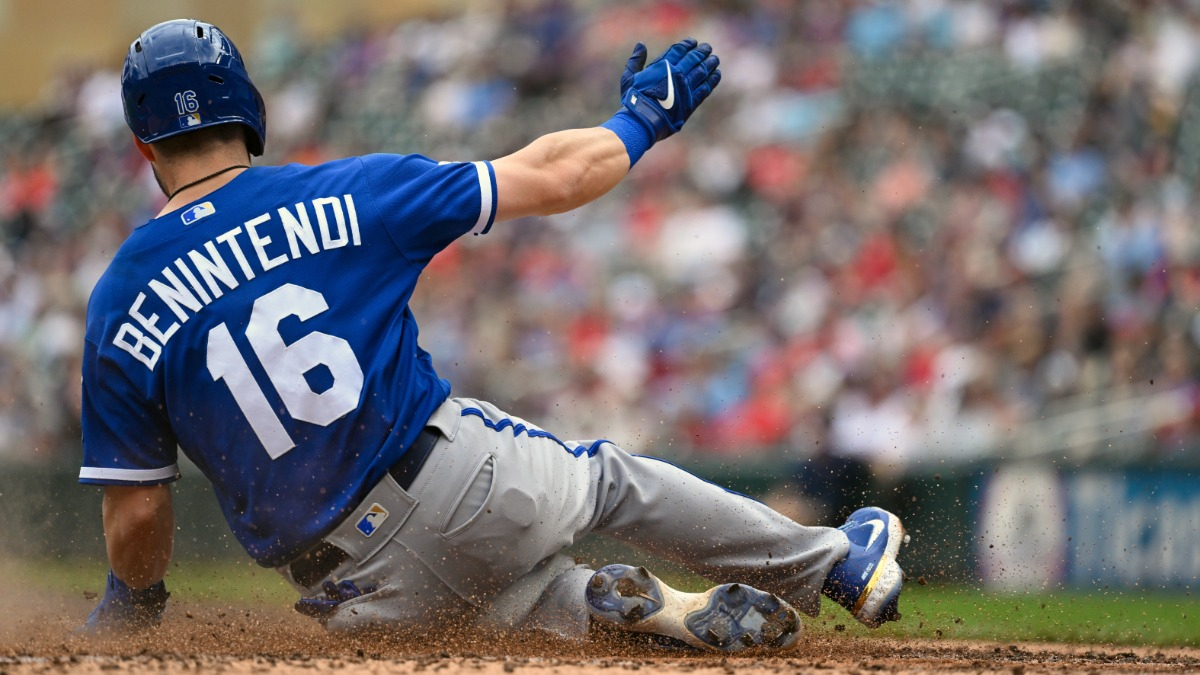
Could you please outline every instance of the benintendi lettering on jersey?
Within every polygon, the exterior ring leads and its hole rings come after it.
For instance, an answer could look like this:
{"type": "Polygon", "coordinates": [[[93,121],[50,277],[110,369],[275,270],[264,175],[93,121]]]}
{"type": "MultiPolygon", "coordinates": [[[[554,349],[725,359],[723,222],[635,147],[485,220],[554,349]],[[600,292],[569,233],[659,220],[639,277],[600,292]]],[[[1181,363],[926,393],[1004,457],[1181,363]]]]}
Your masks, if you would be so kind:
{"type": "Polygon", "coordinates": [[[147,282],[148,292],[139,293],[127,311],[132,321],[121,324],[112,342],[152,371],[157,364],[163,348],[184,322],[229,290],[236,289],[240,284],[306,254],[312,255],[349,246],[361,246],[361,237],[353,195],[346,194],[341,197],[324,197],[311,200],[310,204],[298,203],[292,208],[282,207],[255,217],[189,251],[162,270],[159,277],[147,282]],[[159,314],[144,306],[149,295],[156,296],[177,320],[166,323],[159,314]]]}

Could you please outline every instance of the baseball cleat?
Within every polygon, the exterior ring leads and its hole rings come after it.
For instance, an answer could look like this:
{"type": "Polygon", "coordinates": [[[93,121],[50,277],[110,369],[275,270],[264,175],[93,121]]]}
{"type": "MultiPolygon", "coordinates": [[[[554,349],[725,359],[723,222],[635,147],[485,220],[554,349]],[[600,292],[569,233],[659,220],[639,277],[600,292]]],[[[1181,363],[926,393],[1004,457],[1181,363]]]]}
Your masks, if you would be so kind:
{"type": "Polygon", "coordinates": [[[783,649],[795,643],[801,632],[800,616],[787,602],[774,595],[743,584],[724,584],[700,593],[687,593],[671,588],[642,567],[614,564],[602,568],[592,576],[585,593],[589,610],[594,617],[624,630],[665,636],[701,649],[734,652],[749,648],[783,649]]]}
{"type": "Polygon", "coordinates": [[[901,618],[897,607],[904,575],[896,560],[900,545],[909,541],[899,518],[887,511],[876,507],[867,507],[855,511],[844,525],[838,528],[846,534],[850,542],[850,551],[847,557],[834,566],[825,581],[823,593],[847,609],[860,622],[873,628],[901,618]]]}

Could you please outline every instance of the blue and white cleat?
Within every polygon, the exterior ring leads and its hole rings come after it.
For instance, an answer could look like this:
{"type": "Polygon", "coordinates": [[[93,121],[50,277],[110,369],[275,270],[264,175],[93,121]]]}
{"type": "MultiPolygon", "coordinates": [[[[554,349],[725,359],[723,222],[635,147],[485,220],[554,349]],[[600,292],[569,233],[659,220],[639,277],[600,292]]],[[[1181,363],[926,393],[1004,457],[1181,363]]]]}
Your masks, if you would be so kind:
{"type": "Polygon", "coordinates": [[[887,511],[876,507],[867,507],[855,511],[844,525],[838,528],[846,534],[850,542],[849,555],[834,566],[824,582],[823,593],[847,609],[860,622],[873,628],[887,622],[899,619],[898,602],[904,576],[896,560],[900,545],[909,541],[899,518],[887,511]]]}
{"type": "Polygon", "coordinates": [[[602,568],[593,575],[586,589],[586,599],[592,616],[624,630],[669,637],[698,648],[732,653],[747,648],[783,649],[794,644],[802,631],[799,615],[787,602],[774,595],[743,584],[723,584],[701,593],[685,593],[671,588],[642,567],[614,564],[602,568]]]}

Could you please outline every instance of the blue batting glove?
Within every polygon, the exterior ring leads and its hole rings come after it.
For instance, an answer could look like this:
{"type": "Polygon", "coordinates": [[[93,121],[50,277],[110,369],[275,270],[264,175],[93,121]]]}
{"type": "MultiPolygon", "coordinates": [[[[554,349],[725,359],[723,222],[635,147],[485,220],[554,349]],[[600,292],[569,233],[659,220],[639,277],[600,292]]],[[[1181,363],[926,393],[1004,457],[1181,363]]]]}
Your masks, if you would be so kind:
{"type": "MultiPolygon", "coordinates": [[[[322,586],[326,597],[302,598],[294,605],[294,609],[301,614],[318,619],[323,625],[343,602],[359,597],[364,594],[352,581],[346,580],[336,583],[326,580],[322,586]]],[[[372,592],[369,588],[364,592],[372,592]]]]}
{"type": "Polygon", "coordinates": [[[657,142],[681,130],[685,122],[720,82],[719,58],[712,54],[712,46],[689,38],[677,43],[648,65],[646,47],[640,43],[636,45],[621,77],[621,103],[646,125],[657,142]]]}
{"type": "Polygon", "coordinates": [[[143,590],[132,589],[122,581],[110,570],[108,575],[105,594],[101,601],[90,614],[81,630],[85,634],[95,634],[115,632],[132,632],[156,626],[160,623],[169,595],[162,580],[143,590]]]}
{"type": "Polygon", "coordinates": [[[622,108],[612,118],[600,125],[614,132],[625,145],[632,167],[653,144],[679,131],[696,108],[709,96],[720,81],[719,59],[708,44],[700,44],[689,38],[674,45],[647,67],[647,48],[641,43],[636,44],[620,80],[622,108]]]}

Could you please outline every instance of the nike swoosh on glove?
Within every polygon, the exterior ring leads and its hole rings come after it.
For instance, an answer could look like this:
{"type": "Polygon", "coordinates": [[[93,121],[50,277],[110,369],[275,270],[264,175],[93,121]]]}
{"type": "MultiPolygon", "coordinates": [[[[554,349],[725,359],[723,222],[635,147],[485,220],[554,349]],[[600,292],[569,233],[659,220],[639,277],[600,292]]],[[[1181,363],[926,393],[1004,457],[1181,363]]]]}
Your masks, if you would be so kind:
{"type": "Polygon", "coordinates": [[[718,57],[713,54],[711,45],[688,38],[677,43],[648,65],[646,47],[641,43],[636,44],[620,80],[622,103],[651,133],[657,142],[679,131],[694,111],[712,92],[721,80],[718,57]]]}

